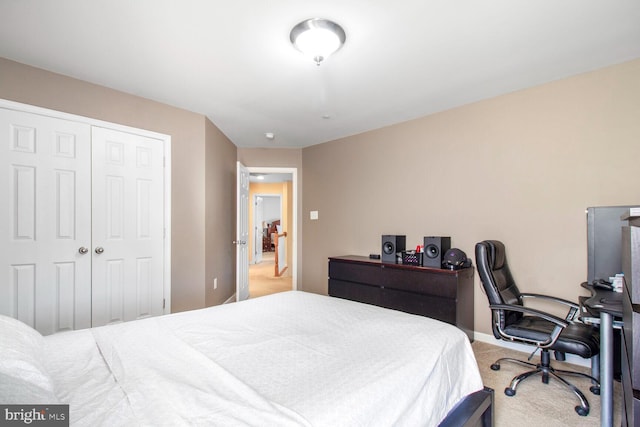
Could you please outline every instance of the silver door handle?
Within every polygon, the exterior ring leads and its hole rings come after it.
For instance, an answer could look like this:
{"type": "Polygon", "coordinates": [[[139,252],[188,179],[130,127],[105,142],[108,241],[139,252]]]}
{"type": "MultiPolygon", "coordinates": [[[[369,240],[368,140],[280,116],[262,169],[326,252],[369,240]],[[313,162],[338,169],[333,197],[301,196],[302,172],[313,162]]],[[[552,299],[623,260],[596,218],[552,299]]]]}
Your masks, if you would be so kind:
{"type": "Polygon", "coordinates": [[[102,254],[104,252],[104,248],[102,247],[96,247],[95,249],[95,253],[98,254],[102,254]]]}
{"type": "Polygon", "coordinates": [[[79,253],[83,255],[88,253],[89,249],[85,247],[80,247],[78,251],[79,253]]]}
{"type": "Polygon", "coordinates": [[[233,242],[232,240],[232,244],[237,245],[241,245],[246,244],[246,241],[238,241],[234,240],[233,242]]]}

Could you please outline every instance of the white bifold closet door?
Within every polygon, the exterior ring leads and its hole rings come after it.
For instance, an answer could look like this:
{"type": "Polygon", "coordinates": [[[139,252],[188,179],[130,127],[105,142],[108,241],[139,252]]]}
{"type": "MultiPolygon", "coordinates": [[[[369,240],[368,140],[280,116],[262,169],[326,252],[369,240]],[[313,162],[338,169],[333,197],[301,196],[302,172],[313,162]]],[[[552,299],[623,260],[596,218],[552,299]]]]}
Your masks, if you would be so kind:
{"type": "Polygon", "coordinates": [[[163,207],[163,146],[162,141],[118,131],[93,127],[88,124],[7,109],[0,109],[0,201],[0,313],[16,318],[46,334],[163,314],[163,207]]]}
{"type": "Polygon", "coordinates": [[[2,265],[0,280],[0,313],[16,318],[46,334],[91,326],[91,257],[89,250],[91,243],[91,168],[90,129],[89,125],[4,109],[0,113],[0,183],[0,258],[2,265]]]}
{"type": "Polygon", "coordinates": [[[93,183],[92,210],[93,214],[93,260],[92,325],[96,326],[163,314],[163,241],[164,237],[163,188],[163,144],[157,140],[119,131],[92,127],[93,183]]]}

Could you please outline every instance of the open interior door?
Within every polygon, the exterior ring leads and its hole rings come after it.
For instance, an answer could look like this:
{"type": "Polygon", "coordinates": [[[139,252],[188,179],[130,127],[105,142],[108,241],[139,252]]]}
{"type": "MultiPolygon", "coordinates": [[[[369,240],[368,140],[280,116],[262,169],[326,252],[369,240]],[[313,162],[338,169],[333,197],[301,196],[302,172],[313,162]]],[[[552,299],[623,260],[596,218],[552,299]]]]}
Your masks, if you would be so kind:
{"type": "Polygon", "coordinates": [[[254,233],[253,256],[252,263],[255,264],[262,262],[263,240],[264,236],[264,232],[262,224],[263,222],[263,198],[255,195],[254,210],[254,233]]]}
{"type": "Polygon", "coordinates": [[[249,220],[248,216],[249,200],[249,191],[250,173],[248,169],[238,161],[237,163],[237,209],[236,213],[237,221],[237,227],[235,244],[236,246],[236,301],[241,301],[249,298],[249,253],[248,249],[249,229],[249,220]]]}

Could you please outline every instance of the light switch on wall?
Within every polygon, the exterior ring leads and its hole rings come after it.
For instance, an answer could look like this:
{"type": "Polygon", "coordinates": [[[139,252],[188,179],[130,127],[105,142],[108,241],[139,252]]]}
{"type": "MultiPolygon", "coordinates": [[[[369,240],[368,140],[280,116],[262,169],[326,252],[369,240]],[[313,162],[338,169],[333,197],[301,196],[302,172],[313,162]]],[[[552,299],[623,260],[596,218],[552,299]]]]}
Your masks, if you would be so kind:
{"type": "Polygon", "coordinates": [[[318,220],[318,211],[310,211],[310,220],[318,220]]]}

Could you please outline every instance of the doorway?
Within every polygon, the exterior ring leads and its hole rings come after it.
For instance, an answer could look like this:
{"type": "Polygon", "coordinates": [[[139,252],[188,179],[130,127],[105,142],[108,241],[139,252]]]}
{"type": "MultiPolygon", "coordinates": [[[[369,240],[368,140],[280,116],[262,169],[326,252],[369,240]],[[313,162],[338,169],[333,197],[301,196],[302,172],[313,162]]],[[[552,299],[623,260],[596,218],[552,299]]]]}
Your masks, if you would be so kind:
{"type": "Polygon", "coordinates": [[[298,245],[297,208],[297,168],[277,168],[249,167],[250,175],[250,195],[252,214],[248,214],[248,228],[252,234],[249,239],[251,245],[250,252],[253,256],[249,262],[249,297],[253,298],[278,292],[297,289],[297,249],[298,245]],[[272,238],[278,235],[282,236],[286,232],[287,236],[278,240],[281,244],[286,241],[286,257],[279,251],[280,257],[278,261],[286,266],[285,271],[279,277],[276,273],[275,262],[276,253],[272,238]],[[256,207],[262,205],[262,212],[256,212],[256,207]]]}
{"type": "Polygon", "coordinates": [[[250,223],[252,235],[252,239],[250,257],[249,261],[250,265],[262,263],[262,258],[264,253],[274,252],[275,248],[275,244],[270,233],[280,222],[282,215],[282,195],[258,192],[252,191],[253,221],[250,223]]]}

